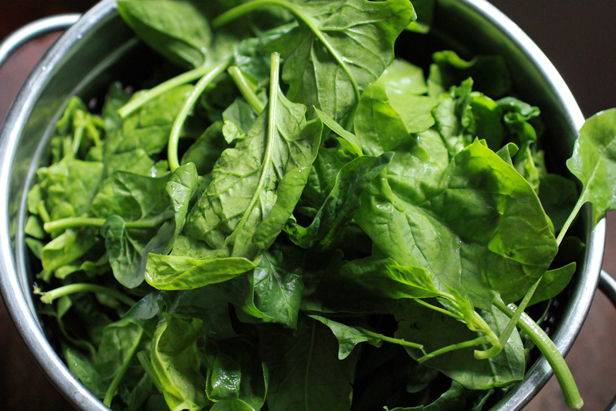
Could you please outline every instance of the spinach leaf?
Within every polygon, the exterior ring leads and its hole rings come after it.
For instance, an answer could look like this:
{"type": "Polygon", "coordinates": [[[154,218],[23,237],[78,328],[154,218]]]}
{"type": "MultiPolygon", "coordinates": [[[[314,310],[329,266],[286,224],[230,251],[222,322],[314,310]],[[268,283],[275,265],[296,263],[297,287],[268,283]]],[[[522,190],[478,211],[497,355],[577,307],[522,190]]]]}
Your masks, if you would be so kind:
{"type": "Polygon", "coordinates": [[[66,218],[81,216],[87,212],[98,190],[103,177],[104,165],[100,162],[83,161],[70,157],[65,157],[61,161],[46,168],[41,168],[36,171],[39,181],[38,185],[40,192],[40,201],[44,201],[46,209],[50,215],[51,221],[66,218]]]}
{"type": "MultiPolygon", "coordinates": [[[[593,203],[593,219],[595,223],[601,219],[607,210],[613,210],[616,206],[616,195],[612,192],[615,186],[612,182],[616,179],[614,164],[614,141],[616,125],[616,109],[610,109],[597,114],[587,120],[580,131],[580,136],[576,141],[572,157],[567,162],[567,167],[583,183],[583,189],[572,215],[576,214],[584,203],[589,202],[593,203]]],[[[571,223],[571,218],[566,222],[561,234],[568,228],[571,223]]]]}
{"type": "Polygon", "coordinates": [[[116,214],[107,219],[101,229],[101,233],[105,238],[105,244],[114,276],[120,284],[128,288],[136,288],[143,282],[146,269],[147,258],[150,253],[163,253],[173,235],[174,229],[171,223],[166,222],[157,230],[150,229],[128,228],[124,219],[116,214]]]}
{"type": "Polygon", "coordinates": [[[228,144],[231,144],[235,139],[243,138],[250,129],[256,120],[256,115],[249,105],[243,99],[237,98],[223,113],[222,115],[224,123],[222,130],[224,137],[228,144]]]}
{"type": "MultiPolygon", "coordinates": [[[[485,360],[478,361],[474,358],[472,350],[467,348],[452,351],[430,359],[423,363],[426,366],[437,369],[463,386],[470,389],[487,389],[506,385],[512,382],[521,380],[524,374],[525,365],[523,345],[518,334],[514,331],[501,353],[495,357],[485,360]]],[[[447,316],[414,303],[408,302],[396,315],[399,322],[399,328],[395,334],[396,338],[419,342],[425,346],[426,351],[431,352],[443,347],[475,339],[477,335],[470,331],[461,323],[447,316]]],[[[509,319],[496,308],[490,308],[480,313],[490,327],[498,333],[505,329],[509,319]]],[[[414,359],[421,357],[420,351],[407,347],[407,351],[414,359]]]]}
{"type": "Polygon", "coordinates": [[[361,97],[354,119],[354,127],[365,152],[372,155],[377,155],[385,152],[394,150],[405,140],[409,138],[409,134],[423,132],[430,128],[434,122],[431,112],[437,101],[428,97],[401,95],[394,93],[388,93],[386,86],[380,83],[374,83],[368,87],[361,97]]]}
{"type": "Polygon", "coordinates": [[[252,299],[257,310],[262,314],[260,322],[272,322],[280,324],[288,328],[296,329],[300,305],[304,289],[303,274],[304,268],[301,262],[304,257],[304,253],[293,247],[286,247],[274,245],[271,249],[265,251],[259,263],[252,273],[248,274],[251,286],[249,292],[253,294],[252,299]]]}
{"type": "Polygon", "coordinates": [[[302,410],[307,411],[317,409],[324,411],[344,411],[350,409],[356,356],[351,356],[342,361],[338,360],[338,343],[329,328],[317,321],[303,318],[298,324],[298,328],[293,339],[276,333],[263,331],[260,337],[260,354],[270,371],[270,381],[267,399],[267,406],[270,411],[302,410]]]}
{"type": "Polygon", "coordinates": [[[217,250],[219,256],[226,256],[254,258],[259,251],[252,239],[256,231],[267,217],[276,201],[276,186],[288,172],[310,166],[316,156],[321,136],[322,126],[320,122],[305,122],[305,107],[288,101],[280,89],[278,83],[278,64],[272,64],[273,68],[272,82],[268,107],[257,120],[246,137],[233,148],[225,150],[216,164],[212,174],[213,180],[190,213],[185,228],[186,234],[203,241],[212,249],[217,250]]]}
{"type": "Polygon", "coordinates": [[[519,174],[494,153],[478,141],[459,153],[433,186],[426,184],[416,191],[408,187],[394,191],[385,178],[376,180],[364,193],[355,220],[370,236],[379,251],[402,265],[427,268],[443,284],[469,296],[475,305],[485,309],[490,307],[494,290],[499,292],[506,301],[514,301],[522,297],[526,289],[543,274],[556,254],[557,247],[551,227],[535,193],[519,174]]]}
{"type": "Polygon", "coordinates": [[[206,346],[206,356],[208,363],[208,368],[206,390],[209,399],[216,402],[212,409],[220,411],[226,410],[231,411],[236,410],[257,411],[261,409],[265,403],[268,385],[269,374],[265,365],[260,362],[257,348],[244,340],[235,338],[220,344],[209,340],[206,346]]]}
{"type": "Polygon", "coordinates": [[[291,241],[303,248],[315,248],[321,251],[327,250],[336,244],[344,235],[346,228],[351,221],[354,212],[359,206],[359,199],[363,190],[378,174],[382,172],[391,160],[393,153],[387,153],[378,157],[374,156],[362,156],[348,163],[340,170],[333,187],[321,208],[320,208],[311,224],[307,227],[296,224],[287,225],[285,231],[289,233],[291,241]]]}
{"type": "Polygon", "coordinates": [[[165,256],[154,253],[148,255],[145,271],[145,280],[152,286],[160,290],[187,290],[227,281],[255,268],[255,263],[243,257],[231,257],[207,259],[200,260],[184,256],[169,255],[165,256]]]}
{"type": "MultiPolygon", "coordinates": [[[[423,69],[397,57],[383,73],[377,81],[385,86],[389,94],[404,95],[424,95],[428,90],[425,79],[423,69]]],[[[417,4],[412,5],[417,9],[417,4]]],[[[428,0],[428,2],[433,0],[428,0]]]]}
{"type": "MultiPolygon", "coordinates": [[[[291,11],[299,24],[299,30],[291,31],[287,36],[286,42],[298,45],[286,58],[282,79],[289,85],[288,99],[311,107],[315,106],[339,122],[348,117],[363,91],[371,83],[375,81],[394,59],[393,44],[396,38],[414,17],[413,5],[403,0],[392,0],[385,2],[368,2],[360,0],[340,1],[325,1],[301,2],[279,1],[272,4],[291,11]]],[[[226,24],[231,20],[255,9],[271,5],[266,1],[245,4],[220,16],[213,23],[214,27],[226,24]]]]}
{"type": "Polygon", "coordinates": [[[178,236],[183,229],[188,211],[189,204],[194,194],[198,187],[198,176],[196,168],[192,162],[177,168],[172,174],[166,185],[166,191],[171,201],[174,212],[175,229],[173,235],[165,249],[165,254],[169,253],[173,247],[178,236]]]}
{"type": "Polygon", "coordinates": [[[121,0],[118,4],[118,12],[123,19],[144,42],[171,61],[188,68],[200,66],[205,63],[205,54],[209,48],[212,35],[208,22],[198,9],[190,2],[181,2],[154,0],[153,1],[121,0]]]}
{"type": "Polygon", "coordinates": [[[569,283],[576,271],[577,264],[573,262],[562,267],[547,271],[542,278],[529,303],[529,306],[555,297],[562,292],[569,283]]]}
{"type": "Polygon", "coordinates": [[[343,360],[347,358],[352,352],[355,346],[364,342],[367,342],[376,347],[381,347],[383,340],[367,334],[360,329],[337,322],[324,317],[313,315],[308,316],[322,323],[329,327],[338,340],[339,344],[338,359],[343,360]]]}
{"type": "Polygon", "coordinates": [[[414,0],[413,5],[417,14],[417,20],[412,22],[408,25],[406,29],[412,31],[424,34],[428,33],[430,31],[433,19],[435,7],[436,4],[435,0],[414,0]]]}
{"type": "Polygon", "coordinates": [[[46,244],[41,250],[41,258],[44,269],[52,271],[71,263],[84,255],[94,247],[100,240],[95,231],[89,228],[84,229],[69,229],[46,244]]]}
{"type": "MultiPolygon", "coordinates": [[[[122,125],[121,138],[111,152],[118,153],[140,149],[151,155],[157,154],[167,147],[169,136],[176,118],[194,87],[190,85],[181,85],[149,101],[125,119],[122,125]]],[[[133,99],[137,99],[143,92],[134,94],[133,99]]],[[[113,149],[108,148],[108,153],[113,149]]]]}
{"type": "Polygon", "coordinates": [[[201,358],[197,346],[197,341],[201,334],[202,321],[197,319],[191,319],[187,320],[168,315],[159,322],[153,339],[149,357],[149,364],[140,361],[146,366],[146,370],[164,396],[168,407],[172,410],[184,410],[197,411],[210,404],[205,393],[205,379],[200,371],[201,358]]]}
{"type": "Polygon", "coordinates": [[[211,173],[215,163],[225,149],[231,147],[226,142],[223,136],[223,124],[220,122],[215,122],[205,130],[201,136],[193,143],[183,155],[180,163],[184,165],[190,162],[194,164],[197,170],[198,174],[202,176],[211,173]]]}
{"type": "Polygon", "coordinates": [[[436,96],[447,91],[451,87],[470,77],[474,80],[476,89],[481,92],[493,98],[499,98],[504,96],[511,91],[512,84],[512,80],[506,63],[503,57],[497,55],[491,56],[487,55],[477,56],[469,61],[464,60],[452,51],[441,51],[433,54],[434,64],[431,65],[428,81],[428,85],[431,96],[436,96]]]}

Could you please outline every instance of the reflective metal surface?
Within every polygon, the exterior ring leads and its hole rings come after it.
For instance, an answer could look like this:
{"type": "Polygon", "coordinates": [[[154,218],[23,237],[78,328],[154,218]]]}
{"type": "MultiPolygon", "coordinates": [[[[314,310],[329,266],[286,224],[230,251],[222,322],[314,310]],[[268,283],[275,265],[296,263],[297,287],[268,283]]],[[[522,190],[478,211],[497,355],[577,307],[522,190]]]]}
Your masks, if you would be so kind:
{"type": "MultiPolygon", "coordinates": [[[[30,350],[50,378],[75,406],[82,410],[107,410],[105,406],[88,392],[71,374],[55,352],[42,330],[31,294],[32,276],[28,269],[23,233],[26,211],[25,194],[33,182],[35,168],[44,163],[47,152],[46,143],[60,114],[71,96],[78,95],[86,99],[100,95],[110,82],[151,68],[156,58],[138,42],[117,16],[114,0],[104,0],[86,14],[78,23],[62,36],[33,72],[16,101],[7,119],[0,138],[0,249],[2,253],[0,264],[0,286],[9,312],[30,350]]],[[[512,71],[515,87],[522,99],[540,107],[549,130],[548,140],[554,157],[551,164],[556,170],[562,170],[564,159],[568,157],[578,130],[584,119],[575,101],[561,77],[537,46],[510,20],[484,0],[439,0],[432,36],[463,54],[487,53],[503,55],[512,71]]],[[[605,235],[605,222],[590,230],[590,210],[585,210],[581,235],[586,244],[586,255],[579,262],[579,270],[561,318],[562,322],[551,336],[563,354],[568,351],[580,330],[591,304],[597,284],[602,260],[605,235]]],[[[524,381],[493,409],[520,411],[552,375],[545,359],[541,359],[530,368],[524,381]]]]}

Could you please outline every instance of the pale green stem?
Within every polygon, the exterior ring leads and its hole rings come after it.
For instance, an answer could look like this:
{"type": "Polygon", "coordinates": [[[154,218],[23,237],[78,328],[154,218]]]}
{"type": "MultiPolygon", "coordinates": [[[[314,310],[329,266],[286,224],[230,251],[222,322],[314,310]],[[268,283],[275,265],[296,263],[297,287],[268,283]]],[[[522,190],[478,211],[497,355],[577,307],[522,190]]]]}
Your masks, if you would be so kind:
{"type": "Polygon", "coordinates": [[[390,343],[398,345],[405,346],[421,350],[423,354],[427,354],[424,350],[424,346],[421,344],[414,343],[406,341],[406,340],[389,337],[378,333],[375,333],[360,327],[354,327],[363,333],[368,336],[390,343]]]}
{"type": "Polygon", "coordinates": [[[580,196],[574,208],[566,221],[561,229],[558,236],[556,240],[557,242],[557,246],[559,246],[564,238],[567,231],[575,219],[580,210],[587,200],[584,197],[584,190],[580,196]]]}
{"type": "Polygon", "coordinates": [[[541,277],[529,290],[526,294],[514,315],[510,320],[505,329],[501,334],[500,339],[502,346],[505,345],[519,320],[522,314],[528,305],[537,288],[543,277],[541,277]]]}
{"type": "MultiPolygon", "coordinates": [[[[102,227],[106,220],[101,218],[75,217],[71,218],[62,219],[51,222],[44,223],[44,230],[47,232],[58,230],[80,227],[102,227]]],[[[149,228],[154,226],[150,221],[140,221],[132,222],[125,222],[125,228],[149,228]]]]}
{"type": "Polygon", "coordinates": [[[265,107],[265,106],[256,94],[254,88],[250,82],[246,78],[238,67],[233,66],[228,69],[229,74],[235,83],[242,95],[258,116],[262,113],[265,107]]]}
{"type": "MultiPolygon", "coordinates": [[[[72,143],[71,152],[74,158],[77,155],[81,142],[84,130],[84,126],[80,125],[76,129],[72,143]]],[[[81,112],[76,112],[79,113],[81,112]]]]}
{"type": "Polygon", "coordinates": [[[416,302],[428,308],[438,312],[445,315],[449,316],[455,319],[461,319],[461,317],[451,312],[441,308],[428,303],[420,299],[415,299],[416,302]]]}
{"type": "Polygon", "coordinates": [[[474,357],[479,360],[483,360],[491,358],[497,355],[501,352],[503,347],[499,338],[480,315],[476,312],[474,312],[473,317],[475,321],[475,325],[478,325],[478,331],[483,333],[492,347],[486,350],[474,350],[474,357]]]}
{"type": "Polygon", "coordinates": [[[44,223],[51,221],[51,218],[47,210],[43,201],[40,201],[37,206],[37,210],[41,218],[44,223]]]}
{"type": "Polygon", "coordinates": [[[58,298],[68,295],[77,293],[88,292],[105,294],[110,296],[127,305],[132,306],[137,303],[135,301],[121,292],[110,288],[98,285],[85,283],[79,283],[77,284],[73,284],[60,287],[47,292],[37,292],[35,289],[35,293],[42,295],[41,300],[44,304],[49,304],[58,298]]]}
{"type": "Polygon", "coordinates": [[[435,357],[449,352],[465,348],[469,348],[477,346],[489,342],[488,337],[484,336],[469,341],[463,342],[444,347],[422,357],[417,360],[420,364],[435,357]]]}
{"type": "Polygon", "coordinates": [[[127,354],[123,364],[114,377],[108,389],[104,398],[103,402],[107,407],[111,407],[111,403],[114,397],[118,387],[127,370],[139,344],[143,335],[143,329],[141,329],[140,335],[136,342],[127,354]]]}
{"type": "MultiPolygon", "coordinates": [[[[563,392],[566,404],[570,407],[576,409],[580,409],[584,404],[570,370],[561,354],[550,338],[545,333],[527,314],[522,313],[520,319],[517,324],[531,339],[543,354],[553,370],[563,392]]],[[[498,298],[494,302],[495,306],[512,319],[515,314],[517,308],[512,304],[507,305],[498,298]]]]}
{"type": "Polygon", "coordinates": [[[170,79],[147,91],[141,94],[118,110],[118,113],[121,118],[125,118],[145,104],[168,91],[181,85],[189,83],[200,78],[210,70],[209,67],[201,66],[170,79]]]}
{"type": "MultiPolygon", "coordinates": [[[[261,193],[267,181],[266,174],[270,170],[275,142],[275,131],[277,128],[277,117],[279,82],[280,54],[276,52],[271,54],[270,89],[268,112],[268,123],[266,145],[260,179],[257,187],[254,193],[261,193]]],[[[252,214],[251,212],[260,198],[258,195],[254,195],[246,210],[244,214],[231,235],[234,235],[242,229],[252,214]]]]}
{"type": "Polygon", "coordinates": [[[189,114],[198,100],[200,96],[209,84],[225,70],[229,65],[231,61],[226,61],[215,66],[200,79],[184,104],[173,125],[169,139],[168,148],[168,159],[171,172],[175,171],[179,166],[178,151],[178,147],[181,130],[189,114]]]}

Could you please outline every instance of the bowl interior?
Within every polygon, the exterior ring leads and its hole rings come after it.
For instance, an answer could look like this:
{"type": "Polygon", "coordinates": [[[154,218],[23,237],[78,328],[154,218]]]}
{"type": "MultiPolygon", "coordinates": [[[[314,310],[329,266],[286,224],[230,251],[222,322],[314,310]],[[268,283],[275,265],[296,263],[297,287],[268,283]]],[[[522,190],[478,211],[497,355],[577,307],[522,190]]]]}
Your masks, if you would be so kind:
{"type": "MultiPolygon", "coordinates": [[[[53,350],[41,328],[31,291],[35,278],[30,266],[23,232],[27,215],[26,193],[33,183],[36,169],[45,163],[49,152],[47,143],[54,131],[54,125],[71,97],[76,95],[96,107],[111,82],[117,81],[138,87],[161,64],[161,59],[136,39],[117,14],[113,0],[104,0],[89,12],[58,41],[34,71],[20,94],[7,118],[0,142],[2,173],[0,177],[0,193],[3,210],[0,225],[4,231],[0,240],[3,251],[1,286],[8,308],[22,336],[42,367],[58,387],[75,405],[84,410],[107,409],[87,391],[68,371],[53,350]]],[[[513,76],[515,92],[520,99],[540,108],[547,127],[547,142],[550,146],[548,162],[554,172],[564,172],[564,159],[569,157],[583,117],[569,90],[549,61],[520,29],[484,0],[439,0],[432,31],[428,36],[405,33],[396,46],[397,53],[411,62],[428,63],[432,52],[441,49],[453,49],[466,58],[476,54],[500,54],[505,58],[513,76]]],[[[561,351],[567,352],[579,332],[590,305],[597,282],[603,250],[605,224],[590,229],[590,211],[586,210],[577,229],[586,246],[586,253],[578,264],[578,273],[568,291],[568,300],[561,303],[558,313],[560,324],[552,329],[552,337],[561,351]]],[[[543,360],[535,363],[523,382],[492,409],[521,409],[543,385],[551,375],[547,362],[543,360]]]]}

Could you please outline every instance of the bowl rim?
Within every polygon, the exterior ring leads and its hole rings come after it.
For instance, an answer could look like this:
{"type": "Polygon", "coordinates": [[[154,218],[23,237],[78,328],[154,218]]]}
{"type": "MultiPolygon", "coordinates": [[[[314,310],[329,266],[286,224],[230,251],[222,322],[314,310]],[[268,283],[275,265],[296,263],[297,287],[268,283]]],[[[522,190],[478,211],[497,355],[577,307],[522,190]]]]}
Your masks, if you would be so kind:
{"type": "MultiPolygon", "coordinates": [[[[0,290],[9,314],[27,347],[47,376],[68,400],[78,409],[103,411],[109,410],[100,400],[90,393],[70,371],[51,346],[42,329],[30,300],[24,294],[31,289],[29,284],[21,284],[18,275],[10,232],[9,195],[10,177],[15,159],[15,151],[25,125],[44,85],[73,47],[100,22],[113,16],[117,8],[115,0],[102,0],[91,9],[58,39],[33,70],[11,107],[0,135],[0,266],[0,290]]],[[[584,121],[584,117],[571,92],[554,66],[534,42],[512,21],[486,0],[442,0],[443,3],[454,1],[461,4],[480,16],[506,36],[534,66],[549,85],[550,89],[565,112],[569,126],[577,133],[584,121]]],[[[603,258],[606,226],[605,220],[601,220],[594,228],[588,228],[585,269],[575,286],[572,295],[573,303],[568,304],[558,328],[551,338],[564,356],[569,351],[581,329],[590,308],[598,282],[603,258]]],[[[552,376],[552,370],[543,355],[527,371],[524,379],[493,408],[501,410],[518,410],[524,407],[552,376]]],[[[586,218],[592,222],[590,206],[585,208],[586,218]]]]}

